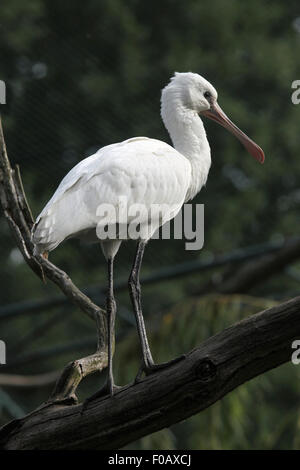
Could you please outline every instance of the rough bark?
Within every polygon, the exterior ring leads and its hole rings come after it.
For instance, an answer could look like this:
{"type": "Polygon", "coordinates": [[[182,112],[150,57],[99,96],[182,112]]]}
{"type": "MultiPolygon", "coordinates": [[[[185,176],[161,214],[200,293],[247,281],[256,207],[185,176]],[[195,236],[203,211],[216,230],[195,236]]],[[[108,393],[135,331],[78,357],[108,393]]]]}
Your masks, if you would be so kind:
{"type": "Polygon", "coordinates": [[[169,368],[147,377],[139,383],[125,387],[115,396],[98,399],[90,403],[82,414],[82,405],[67,406],[57,405],[42,407],[23,419],[11,422],[0,430],[0,448],[8,449],[116,449],[143,436],[178,422],[205,409],[246,381],[290,360],[293,350],[291,346],[294,339],[300,339],[300,296],[294,299],[254,315],[228,328],[204,342],[196,349],[187,354],[183,360],[169,368]]]}

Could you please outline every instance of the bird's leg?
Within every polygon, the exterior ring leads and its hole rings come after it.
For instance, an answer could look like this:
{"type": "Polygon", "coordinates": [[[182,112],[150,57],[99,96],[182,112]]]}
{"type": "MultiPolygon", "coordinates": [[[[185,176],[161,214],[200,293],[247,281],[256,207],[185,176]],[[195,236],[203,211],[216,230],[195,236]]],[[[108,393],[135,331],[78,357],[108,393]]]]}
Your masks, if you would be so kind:
{"type": "Polygon", "coordinates": [[[141,295],[141,288],[139,278],[142,261],[146,242],[142,241],[139,241],[137,247],[136,253],[128,283],[130,295],[136,320],[138,332],[142,350],[143,362],[135,381],[138,381],[143,372],[147,375],[155,371],[166,367],[184,358],[184,355],[171,361],[159,364],[155,364],[153,360],[148,341],[142,312],[141,295]]]}
{"type": "Polygon", "coordinates": [[[139,278],[140,270],[142,262],[143,255],[145,247],[146,242],[139,241],[138,243],[134,261],[128,282],[130,295],[137,324],[138,332],[142,350],[143,360],[144,365],[146,368],[151,367],[154,363],[151,353],[148,341],[143,317],[141,303],[141,288],[139,278]]]}
{"type": "Polygon", "coordinates": [[[107,335],[108,357],[108,375],[107,380],[104,386],[97,392],[90,397],[86,399],[83,405],[83,409],[85,409],[87,404],[91,401],[102,396],[108,395],[113,396],[116,391],[122,388],[115,385],[114,381],[112,364],[114,341],[115,322],[116,312],[116,303],[114,298],[113,285],[113,258],[109,258],[107,262],[108,264],[108,288],[106,301],[107,321],[107,329],[108,337],[107,335]]]}
{"type": "Polygon", "coordinates": [[[108,260],[108,281],[107,304],[107,315],[108,337],[108,371],[107,388],[111,396],[113,395],[115,387],[113,375],[112,363],[114,342],[115,329],[116,307],[116,303],[114,298],[113,285],[113,257],[108,260]]]}

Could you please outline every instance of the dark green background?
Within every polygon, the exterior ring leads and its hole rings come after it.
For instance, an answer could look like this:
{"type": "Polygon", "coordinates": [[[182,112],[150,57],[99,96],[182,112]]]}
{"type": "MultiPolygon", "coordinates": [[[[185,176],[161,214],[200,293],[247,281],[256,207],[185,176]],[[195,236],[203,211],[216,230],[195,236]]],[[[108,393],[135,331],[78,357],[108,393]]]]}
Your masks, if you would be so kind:
{"type": "MultiPolygon", "coordinates": [[[[7,84],[7,104],[0,106],[10,161],[20,165],[29,202],[36,217],[53,193],[61,179],[77,162],[102,146],[141,134],[170,142],[160,118],[160,91],[175,71],[194,71],[206,77],[218,90],[220,104],[233,121],[257,142],[265,151],[266,163],[260,166],[229,133],[214,123],[205,122],[212,151],[212,165],[207,184],[194,201],[205,204],[205,248],[199,252],[184,251],[184,241],[153,241],[148,246],[142,273],[150,273],[157,268],[228,252],[234,249],[299,235],[300,176],[299,129],[300,106],[293,105],[291,98],[293,80],[299,79],[300,9],[298,1],[176,0],[147,1],[95,0],[64,2],[56,0],[0,0],[0,78],[7,84]]],[[[244,385],[198,416],[132,445],[136,448],[239,449],[270,448],[299,448],[300,374],[297,367],[289,364],[244,385]]],[[[230,297],[190,295],[221,271],[217,270],[184,277],[175,281],[156,283],[144,289],[144,309],[148,319],[153,354],[157,360],[167,359],[195,347],[203,339],[238,319],[299,293],[299,282],[284,272],[253,288],[247,297],[240,295],[230,297]]],[[[72,307],[63,306],[49,311],[28,313],[0,321],[0,338],[7,342],[7,373],[36,374],[59,369],[70,360],[94,351],[95,333],[92,323],[72,307]],[[64,345],[71,345],[67,351],[60,350],[64,345]]],[[[58,293],[50,283],[43,285],[21,260],[3,216],[0,220],[1,305],[48,298],[58,293]]],[[[105,286],[105,263],[99,247],[72,240],[64,243],[51,256],[51,260],[67,272],[80,287],[91,285],[105,286]]],[[[115,359],[117,381],[122,384],[132,379],[139,365],[136,334],[129,322],[119,318],[117,329],[119,336],[115,359]]],[[[25,389],[3,387],[0,392],[1,422],[31,410],[49,396],[51,388],[25,389]]],[[[127,243],[121,248],[116,263],[116,278],[127,277],[135,244],[127,243]]],[[[96,376],[86,379],[79,391],[81,399],[100,387],[101,379],[96,376]]],[[[118,294],[119,312],[132,318],[127,293],[118,294]]]]}

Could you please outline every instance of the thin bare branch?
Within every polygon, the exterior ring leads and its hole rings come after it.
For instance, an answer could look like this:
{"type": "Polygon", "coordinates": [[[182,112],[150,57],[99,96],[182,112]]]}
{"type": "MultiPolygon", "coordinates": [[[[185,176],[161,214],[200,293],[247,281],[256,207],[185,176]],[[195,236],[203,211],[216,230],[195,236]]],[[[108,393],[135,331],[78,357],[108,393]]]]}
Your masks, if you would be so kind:
{"type": "Polygon", "coordinates": [[[49,373],[33,375],[6,374],[0,374],[0,386],[23,387],[38,387],[47,386],[54,383],[59,378],[60,371],[47,372],[49,373]]]}
{"type": "MultiPolygon", "coordinates": [[[[68,275],[52,263],[41,256],[33,256],[33,244],[31,240],[31,230],[33,223],[33,218],[31,212],[25,193],[22,181],[19,166],[14,171],[11,167],[6,148],[1,119],[0,117],[0,200],[4,213],[17,244],[26,262],[33,271],[43,280],[47,278],[56,284],[68,299],[81,309],[82,311],[96,322],[97,333],[98,337],[98,346],[96,354],[80,360],[84,366],[84,376],[106,367],[106,315],[105,311],[98,306],[86,295],[81,290],[76,287],[68,275]]],[[[64,392],[70,392],[74,398],[76,386],[79,382],[78,377],[78,371],[76,367],[68,366],[68,374],[64,371],[61,379],[58,382],[52,396],[68,398],[64,396],[64,392]],[[63,383],[64,378],[67,382],[63,383]]]]}
{"type": "Polygon", "coordinates": [[[74,403],[77,403],[76,390],[79,384],[83,378],[97,371],[100,371],[107,367],[108,359],[107,352],[99,351],[100,352],[69,363],[64,369],[64,370],[56,384],[55,388],[49,399],[50,402],[59,401],[63,401],[67,398],[72,399],[74,403]]]}

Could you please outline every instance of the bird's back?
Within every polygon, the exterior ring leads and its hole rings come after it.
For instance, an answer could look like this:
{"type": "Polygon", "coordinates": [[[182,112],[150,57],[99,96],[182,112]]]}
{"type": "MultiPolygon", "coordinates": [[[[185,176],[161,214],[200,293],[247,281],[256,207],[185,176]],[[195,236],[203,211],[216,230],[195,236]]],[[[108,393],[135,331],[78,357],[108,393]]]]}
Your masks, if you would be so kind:
{"type": "Polygon", "coordinates": [[[99,205],[109,204],[116,208],[120,203],[120,197],[126,198],[128,208],[135,204],[142,204],[148,211],[152,205],[167,205],[173,209],[174,215],[179,211],[184,201],[190,183],[191,169],[189,161],[168,144],[158,140],[142,137],[138,137],[101,148],[98,152],[77,164],[63,179],[54,194],[37,219],[33,229],[32,237],[35,244],[37,253],[52,250],[67,238],[79,236],[90,236],[91,232],[95,233],[95,229],[99,223],[99,205]]]}

